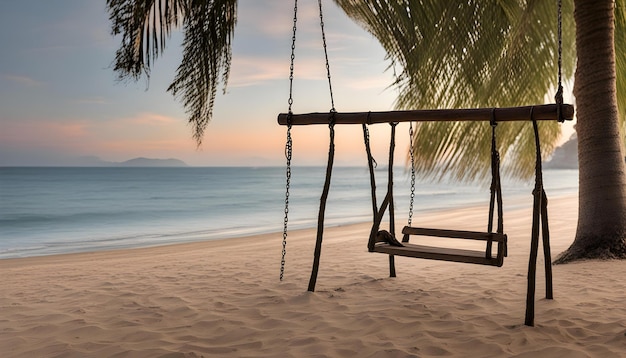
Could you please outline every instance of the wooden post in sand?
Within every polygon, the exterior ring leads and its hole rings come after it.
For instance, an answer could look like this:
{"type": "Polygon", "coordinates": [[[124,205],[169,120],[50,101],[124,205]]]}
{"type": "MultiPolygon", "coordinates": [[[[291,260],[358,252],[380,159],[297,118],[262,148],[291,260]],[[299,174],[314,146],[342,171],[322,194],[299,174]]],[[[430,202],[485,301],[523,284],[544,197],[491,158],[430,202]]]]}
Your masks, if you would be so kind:
{"type": "MultiPolygon", "coordinates": [[[[549,235],[547,208],[547,197],[543,185],[542,162],[539,134],[537,122],[533,120],[533,128],[535,139],[536,156],[535,177],[535,187],[533,191],[533,211],[531,241],[529,264],[525,322],[526,326],[534,326],[534,306],[536,282],[536,262],[538,254],[539,234],[541,230],[543,246],[545,266],[546,294],[546,299],[553,299],[552,285],[551,254],[550,256],[549,235]]],[[[531,119],[535,118],[531,113],[531,119]]]]}
{"type": "MultiPolygon", "coordinates": [[[[329,149],[328,160],[327,164],[325,181],[322,194],[320,200],[320,205],[318,215],[317,233],[312,270],[308,287],[308,291],[313,292],[315,289],[321,255],[324,226],[324,218],[327,199],[330,187],[334,158],[334,125],[332,122],[329,126],[330,130],[329,149]]],[[[327,125],[328,123],[328,114],[327,116],[327,125]]]]}

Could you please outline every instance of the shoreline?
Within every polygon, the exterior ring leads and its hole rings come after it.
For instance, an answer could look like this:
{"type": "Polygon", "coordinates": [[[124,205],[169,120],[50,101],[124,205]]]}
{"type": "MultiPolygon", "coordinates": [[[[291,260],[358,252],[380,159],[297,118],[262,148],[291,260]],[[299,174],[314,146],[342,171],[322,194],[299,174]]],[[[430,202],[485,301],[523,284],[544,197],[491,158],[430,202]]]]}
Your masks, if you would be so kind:
{"type": "MultiPolygon", "coordinates": [[[[316,293],[306,292],[315,242],[315,228],[289,232],[284,282],[278,281],[282,234],[274,233],[238,238],[140,248],[0,260],[5,280],[0,295],[0,332],[0,349],[6,357],[48,356],[211,357],[421,357],[425,356],[538,357],[570,356],[579,357],[618,357],[626,355],[626,309],[622,302],[626,294],[626,283],[620,278],[626,270],[624,261],[590,261],[553,266],[555,300],[544,300],[542,254],[538,261],[535,327],[523,326],[531,219],[529,207],[505,211],[505,231],[509,236],[509,254],[501,268],[396,257],[397,278],[388,278],[387,256],[366,252],[370,223],[326,227],[316,293]]],[[[575,232],[577,208],[576,196],[550,198],[549,209],[553,258],[569,246],[575,232]]],[[[422,214],[414,220],[452,228],[479,229],[486,220],[485,209],[465,208],[422,214]]]]}
{"type": "MultiPolygon", "coordinates": [[[[127,244],[103,244],[97,249],[66,249],[59,252],[20,256],[12,256],[8,252],[16,251],[5,250],[0,256],[0,261],[9,260],[46,257],[51,256],[77,254],[87,254],[99,252],[106,252],[124,250],[132,250],[146,248],[154,248],[163,246],[180,245],[227,240],[245,239],[268,235],[282,236],[282,232],[267,228],[255,233],[251,233],[252,228],[247,226],[236,230],[234,229],[228,231],[243,231],[243,233],[229,233],[221,236],[212,229],[163,234],[165,236],[179,238],[172,241],[158,242],[146,244],[140,242],[127,244]],[[210,236],[209,238],[189,239],[193,237],[201,237],[210,236]]],[[[488,210],[478,203],[467,203],[450,207],[440,207],[432,209],[414,209],[415,217],[419,219],[420,215],[430,216],[457,210],[488,210]]],[[[341,227],[351,225],[372,225],[370,216],[365,220],[352,217],[343,223],[337,223],[342,218],[330,218],[333,223],[325,225],[325,229],[341,227]]],[[[513,211],[530,207],[532,200],[521,203],[505,203],[505,220],[508,211],[513,211]]],[[[288,231],[316,230],[316,219],[311,219],[311,225],[297,225],[288,231]]],[[[86,241],[77,241],[84,246],[93,246],[94,242],[86,241]]],[[[554,200],[571,197],[572,195],[565,194],[554,197],[554,200]]],[[[401,215],[397,216],[398,222],[405,222],[407,218],[401,215]]],[[[106,242],[106,240],[99,240],[94,243],[106,242]]],[[[145,234],[152,237],[157,234],[145,234]]],[[[520,199],[520,195],[512,199],[520,199]]]]}

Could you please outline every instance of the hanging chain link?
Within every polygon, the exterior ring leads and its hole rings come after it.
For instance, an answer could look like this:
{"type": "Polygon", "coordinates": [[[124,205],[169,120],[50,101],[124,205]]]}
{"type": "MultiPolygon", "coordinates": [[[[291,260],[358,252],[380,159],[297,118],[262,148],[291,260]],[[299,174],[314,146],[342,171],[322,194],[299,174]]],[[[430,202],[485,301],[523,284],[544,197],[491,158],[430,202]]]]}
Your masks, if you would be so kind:
{"type": "Polygon", "coordinates": [[[285,263],[286,249],[288,230],[289,197],[290,195],[291,168],[292,150],[291,123],[290,125],[289,123],[287,131],[287,138],[285,148],[285,154],[287,163],[286,174],[286,183],[285,202],[283,230],[282,253],[280,271],[280,281],[282,281],[284,276],[285,263]]]}
{"type": "Polygon", "coordinates": [[[293,90],[294,68],[295,53],[296,41],[297,19],[297,11],[298,9],[297,0],[294,0],[294,10],[292,40],[291,50],[290,67],[290,74],[289,79],[290,83],[289,90],[288,109],[288,113],[292,113],[293,95],[293,90]]]}
{"type": "Polygon", "coordinates": [[[561,111],[561,104],[563,104],[563,97],[562,74],[562,0],[558,0],[558,15],[557,20],[558,31],[557,35],[558,39],[558,84],[557,91],[555,97],[555,101],[557,105],[557,118],[559,122],[564,122],[561,111]]]}
{"type": "Polygon", "coordinates": [[[290,74],[289,78],[290,82],[288,106],[289,105],[288,111],[289,115],[288,120],[287,137],[285,146],[286,168],[285,204],[284,213],[283,231],[282,250],[280,270],[280,281],[282,281],[284,276],[286,249],[288,230],[289,199],[290,193],[291,169],[292,150],[291,119],[293,99],[293,90],[294,68],[297,21],[297,0],[294,0],[294,6],[293,29],[290,66],[290,74]]]}
{"type": "Polygon", "coordinates": [[[327,74],[331,104],[331,112],[336,112],[334,102],[333,92],[332,88],[330,68],[328,57],[328,53],[327,49],[324,25],[322,6],[322,1],[318,0],[319,10],[320,24],[322,35],[323,46],[325,58],[325,63],[327,74]]]}
{"type": "Polygon", "coordinates": [[[410,122],[409,135],[410,136],[409,149],[411,165],[411,184],[410,201],[408,219],[408,226],[411,226],[412,222],[414,204],[415,192],[416,173],[415,169],[414,146],[414,139],[413,122],[410,122]]]}

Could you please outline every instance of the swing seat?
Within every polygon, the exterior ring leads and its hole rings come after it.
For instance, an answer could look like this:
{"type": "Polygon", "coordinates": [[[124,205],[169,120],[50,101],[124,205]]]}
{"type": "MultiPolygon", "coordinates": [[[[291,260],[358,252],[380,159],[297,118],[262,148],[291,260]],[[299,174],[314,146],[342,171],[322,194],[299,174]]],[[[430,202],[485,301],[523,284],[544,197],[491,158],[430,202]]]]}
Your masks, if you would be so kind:
{"type": "Polygon", "coordinates": [[[392,255],[437,260],[485,265],[501,267],[504,259],[507,255],[507,235],[498,233],[487,232],[465,231],[425,228],[421,228],[405,226],[402,231],[404,235],[402,242],[404,246],[395,246],[384,243],[376,243],[373,248],[372,252],[377,252],[392,255]],[[486,241],[486,249],[483,251],[441,247],[426,246],[408,243],[410,235],[445,238],[479,240],[486,241]],[[497,242],[496,256],[494,257],[492,253],[492,243],[497,242]]]}

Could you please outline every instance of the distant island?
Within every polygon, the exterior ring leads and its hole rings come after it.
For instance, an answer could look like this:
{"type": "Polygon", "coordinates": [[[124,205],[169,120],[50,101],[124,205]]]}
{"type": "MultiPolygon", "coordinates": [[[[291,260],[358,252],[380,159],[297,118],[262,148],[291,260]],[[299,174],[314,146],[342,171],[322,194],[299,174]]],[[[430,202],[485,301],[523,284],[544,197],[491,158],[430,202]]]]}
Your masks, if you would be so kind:
{"type": "Polygon", "coordinates": [[[188,165],[182,160],[172,158],[166,159],[157,159],[140,157],[121,162],[115,162],[105,161],[95,156],[84,156],[76,159],[72,164],[72,166],[110,167],[187,167],[188,165]]]}
{"type": "Polygon", "coordinates": [[[578,144],[576,133],[569,140],[562,145],[556,148],[551,159],[545,163],[544,167],[552,169],[578,169],[578,154],[577,150],[578,144]]]}

